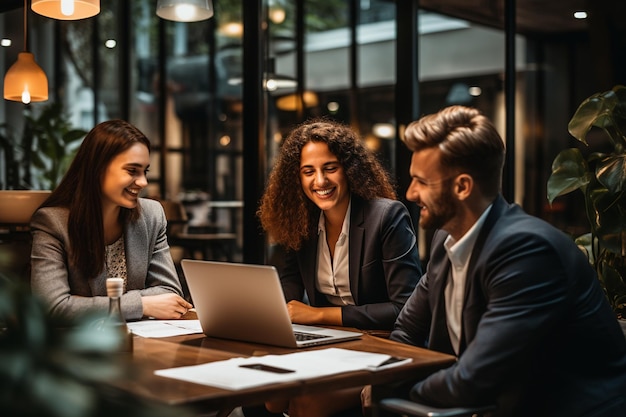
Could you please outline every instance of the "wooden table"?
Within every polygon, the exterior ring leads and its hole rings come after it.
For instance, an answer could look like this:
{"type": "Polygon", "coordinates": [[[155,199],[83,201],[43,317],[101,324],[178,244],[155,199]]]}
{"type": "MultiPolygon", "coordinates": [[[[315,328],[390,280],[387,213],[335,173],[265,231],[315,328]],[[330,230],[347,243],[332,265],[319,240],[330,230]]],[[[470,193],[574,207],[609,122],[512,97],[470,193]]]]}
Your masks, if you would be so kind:
{"type": "Polygon", "coordinates": [[[160,339],[143,338],[135,336],[132,363],[136,368],[130,378],[114,381],[113,385],[152,401],[170,405],[186,405],[205,412],[212,410],[220,410],[219,415],[227,415],[229,411],[238,406],[259,404],[271,399],[277,399],[344,388],[364,386],[370,384],[374,386],[404,380],[412,380],[422,378],[437,370],[448,366],[455,361],[455,357],[424,349],[414,347],[369,334],[364,334],[360,340],[356,340],[309,348],[318,349],[333,347],[388,354],[414,358],[411,363],[374,372],[370,371],[358,371],[300,381],[276,384],[235,391],[228,390],[186,382],[154,375],[154,370],[183,366],[194,365],[237,357],[259,356],[269,354],[291,353],[298,350],[213,338],[209,338],[197,334],[160,339]]]}

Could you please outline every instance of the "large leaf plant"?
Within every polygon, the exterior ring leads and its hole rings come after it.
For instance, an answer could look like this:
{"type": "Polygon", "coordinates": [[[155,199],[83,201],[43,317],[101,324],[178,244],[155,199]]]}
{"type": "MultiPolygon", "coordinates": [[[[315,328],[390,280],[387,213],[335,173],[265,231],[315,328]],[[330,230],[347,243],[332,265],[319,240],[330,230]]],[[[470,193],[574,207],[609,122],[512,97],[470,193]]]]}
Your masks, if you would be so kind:
{"type": "Polygon", "coordinates": [[[578,148],[565,149],[558,154],[552,163],[552,172],[547,184],[547,194],[550,204],[557,197],[579,189],[583,193],[586,215],[589,222],[590,232],[577,238],[576,242],[587,255],[595,269],[613,309],[619,317],[626,318],[626,286],[624,278],[626,274],[626,87],[619,85],[608,91],[594,94],[583,101],[568,124],[569,133],[579,141],[588,146],[588,137],[607,142],[608,147],[607,151],[594,151],[585,156],[578,148]]]}

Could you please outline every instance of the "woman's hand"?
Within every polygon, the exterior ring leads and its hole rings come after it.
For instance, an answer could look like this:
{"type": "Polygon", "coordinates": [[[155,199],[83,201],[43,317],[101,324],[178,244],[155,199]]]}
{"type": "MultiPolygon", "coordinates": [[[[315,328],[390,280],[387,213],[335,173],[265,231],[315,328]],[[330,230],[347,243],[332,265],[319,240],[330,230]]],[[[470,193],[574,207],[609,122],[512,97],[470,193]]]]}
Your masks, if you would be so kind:
{"type": "Polygon", "coordinates": [[[313,307],[298,301],[293,300],[287,303],[287,308],[292,322],[300,324],[320,324],[341,326],[342,322],[341,307],[313,307]]]}
{"type": "Polygon", "coordinates": [[[152,317],[156,319],[180,319],[193,305],[178,295],[173,293],[155,295],[147,296],[142,297],[143,311],[143,315],[147,317],[152,317]]]}

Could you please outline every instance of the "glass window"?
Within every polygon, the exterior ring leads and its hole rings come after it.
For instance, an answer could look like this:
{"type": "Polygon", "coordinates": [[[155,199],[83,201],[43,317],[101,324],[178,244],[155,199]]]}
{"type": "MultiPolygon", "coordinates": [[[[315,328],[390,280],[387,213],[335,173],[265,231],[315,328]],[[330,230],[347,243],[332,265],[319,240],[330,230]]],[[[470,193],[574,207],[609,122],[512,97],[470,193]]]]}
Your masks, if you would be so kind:
{"type": "Polygon", "coordinates": [[[122,70],[120,56],[121,48],[117,45],[122,29],[119,25],[120,20],[116,16],[120,16],[120,2],[102,2],[101,9],[97,19],[91,21],[96,24],[97,30],[95,38],[95,43],[97,50],[97,64],[93,67],[97,72],[97,98],[98,114],[97,123],[106,120],[116,118],[126,118],[121,112],[121,101],[126,98],[120,95],[120,74],[122,70]]]}
{"type": "MultiPolygon", "coordinates": [[[[92,44],[94,33],[94,19],[85,19],[84,20],[59,22],[62,49],[61,54],[61,68],[63,84],[60,88],[62,92],[61,98],[72,117],[72,121],[75,126],[88,130],[94,127],[94,99],[94,90],[93,51],[92,44]]],[[[106,118],[102,114],[102,119],[106,118]]]]}

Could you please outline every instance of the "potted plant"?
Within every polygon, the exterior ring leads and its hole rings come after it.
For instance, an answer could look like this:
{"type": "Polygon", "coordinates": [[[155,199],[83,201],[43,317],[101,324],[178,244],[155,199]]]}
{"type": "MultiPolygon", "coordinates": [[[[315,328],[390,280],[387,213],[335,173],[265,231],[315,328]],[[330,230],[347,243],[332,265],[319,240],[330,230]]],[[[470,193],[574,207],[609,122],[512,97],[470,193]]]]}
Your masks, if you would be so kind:
{"type": "Polygon", "coordinates": [[[119,334],[112,329],[94,327],[94,321],[102,317],[90,316],[74,317],[71,322],[64,322],[62,327],[49,316],[43,302],[31,293],[28,287],[15,277],[10,277],[0,272],[0,382],[0,407],[3,416],[34,417],[190,417],[188,410],[173,406],[160,405],[114,388],[110,382],[138,371],[117,353],[121,342],[119,334]]]}
{"type": "Polygon", "coordinates": [[[619,85],[608,91],[594,94],[583,101],[568,124],[569,133],[580,142],[588,145],[587,138],[593,138],[606,147],[606,151],[596,151],[584,156],[580,149],[576,148],[565,149],[558,154],[552,163],[552,172],[547,184],[547,194],[550,204],[559,196],[578,190],[582,191],[584,198],[584,207],[591,231],[575,239],[587,256],[595,269],[610,303],[618,318],[626,319],[626,285],[624,279],[626,275],[626,87],[619,85]]]}

